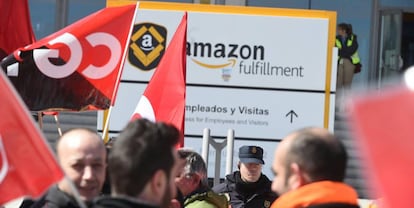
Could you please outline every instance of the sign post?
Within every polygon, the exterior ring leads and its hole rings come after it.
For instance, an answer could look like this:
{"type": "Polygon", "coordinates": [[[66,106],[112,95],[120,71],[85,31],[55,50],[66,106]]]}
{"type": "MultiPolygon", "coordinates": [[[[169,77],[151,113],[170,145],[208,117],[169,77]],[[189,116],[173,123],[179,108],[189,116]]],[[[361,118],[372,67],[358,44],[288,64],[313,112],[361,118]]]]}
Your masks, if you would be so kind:
{"type": "MultiPolygon", "coordinates": [[[[127,60],[125,64],[117,99],[110,121],[109,133],[115,136],[126,125],[140,96],[148,83],[184,12],[188,11],[187,56],[187,98],[186,102],[185,145],[201,152],[203,130],[207,128],[211,129],[212,137],[225,138],[229,129],[234,129],[236,135],[234,155],[238,155],[238,148],[243,145],[258,145],[264,148],[266,166],[271,164],[273,152],[278,142],[290,132],[308,126],[316,126],[333,129],[336,69],[336,56],[334,48],[336,21],[336,13],[328,11],[303,10],[188,4],[140,2],[127,60]]],[[[136,1],[108,0],[106,5],[115,6],[137,3],[136,1]]],[[[101,129],[104,116],[101,112],[97,129],[101,129]]],[[[269,168],[264,168],[265,174],[270,174],[269,168]]],[[[223,162],[221,175],[223,176],[225,167],[223,162]]],[[[237,160],[232,169],[237,169],[237,160]]],[[[211,168],[214,161],[209,161],[211,168]]],[[[213,173],[209,168],[209,176],[213,173]]]]}

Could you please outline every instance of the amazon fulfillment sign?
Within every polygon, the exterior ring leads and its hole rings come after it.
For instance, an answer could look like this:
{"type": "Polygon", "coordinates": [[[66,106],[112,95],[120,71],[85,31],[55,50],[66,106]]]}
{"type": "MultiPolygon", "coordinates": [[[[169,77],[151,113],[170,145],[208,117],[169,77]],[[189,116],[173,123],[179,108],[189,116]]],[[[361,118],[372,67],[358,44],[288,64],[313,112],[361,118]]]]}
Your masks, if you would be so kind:
{"type": "MultiPolygon", "coordinates": [[[[336,68],[336,53],[334,49],[336,13],[326,11],[278,9],[184,4],[174,4],[147,2],[140,2],[127,59],[125,65],[116,103],[110,118],[110,136],[115,136],[128,122],[144,90],[172,37],[182,17],[184,11],[188,11],[187,60],[187,98],[186,102],[185,145],[201,152],[201,137],[204,128],[210,128],[213,136],[225,137],[228,129],[234,129],[236,137],[235,148],[235,169],[237,164],[238,147],[245,145],[258,145],[264,147],[266,166],[263,170],[269,175],[273,152],[280,140],[290,132],[302,127],[315,126],[333,129],[336,68]]],[[[136,3],[135,1],[109,1],[108,6],[136,3]]],[[[98,130],[103,128],[104,115],[100,112],[98,130]]],[[[222,172],[224,175],[224,162],[222,172]]],[[[213,173],[210,168],[209,175],[213,173]]]]}

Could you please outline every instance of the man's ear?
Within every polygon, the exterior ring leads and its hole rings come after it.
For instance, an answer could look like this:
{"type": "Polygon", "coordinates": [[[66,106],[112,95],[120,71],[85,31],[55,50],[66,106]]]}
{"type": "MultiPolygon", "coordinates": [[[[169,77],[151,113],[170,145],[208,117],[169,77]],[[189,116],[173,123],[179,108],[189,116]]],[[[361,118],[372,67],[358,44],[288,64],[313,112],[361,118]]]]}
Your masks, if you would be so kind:
{"type": "Polygon", "coordinates": [[[153,176],[151,180],[151,191],[154,196],[162,196],[164,193],[168,185],[168,181],[166,173],[162,170],[157,170],[153,176]]]}
{"type": "Polygon", "coordinates": [[[201,181],[201,177],[197,174],[193,174],[191,178],[191,185],[195,187],[198,187],[201,181]]]}
{"type": "Polygon", "coordinates": [[[292,191],[293,190],[298,189],[298,188],[303,186],[307,184],[306,175],[297,163],[293,163],[290,165],[290,169],[291,175],[289,179],[289,185],[292,191]]]}

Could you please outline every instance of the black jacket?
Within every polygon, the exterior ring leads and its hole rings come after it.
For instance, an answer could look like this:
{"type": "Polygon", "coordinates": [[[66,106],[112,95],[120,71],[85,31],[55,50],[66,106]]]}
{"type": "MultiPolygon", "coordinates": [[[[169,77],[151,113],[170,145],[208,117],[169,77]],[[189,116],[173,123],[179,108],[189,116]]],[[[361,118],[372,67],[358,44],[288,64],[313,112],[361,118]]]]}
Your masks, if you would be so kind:
{"type": "MultiPolygon", "coordinates": [[[[341,36],[337,36],[336,39],[340,41],[342,46],[342,48],[338,50],[339,54],[339,57],[344,58],[351,60],[351,56],[357,51],[358,47],[357,36],[355,35],[350,35],[352,36],[348,36],[345,41],[345,43],[346,44],[342,43],[342,38],[341,36]],[[350,46],[347,45],[348,39],[349,41],[352,37],[352,45],[350,46]]],[[[337,47],[339,46],[337,45],[336,45],[337,47]]]]}
{"type": "Polygon", "coordinates": [[[79,206],[75,199],[70,196],[59,189],[58,188],[57,186],[53,186],[48,190],[46,194],[42,196],[39,200],[34,201],[29,199],[23,201],[23,202],[20,206],[20,208],[79,208],[79,206]]]}
{"type": "Polygon", "coordinates": [[[93,208],[158,208],[158,207],[144,203],[138,200],[128,198],[116,197],[105,196],[105,197],[98,198],[94,203],[92,207],[93,208]]]}
{"type": "Polygon", "coordinates": [[[214,187],[213,186],[213,191],[217,193],[221,193],[228,194],[230,203],[233,208],[268,208],[277,197],[277,195],[271,191],[271,182],[265,175],[261,175],[258,181],[254,183],[247,183],[242,181],[239,170],[231,174],[226,176],[225,182],[214,187]]]}

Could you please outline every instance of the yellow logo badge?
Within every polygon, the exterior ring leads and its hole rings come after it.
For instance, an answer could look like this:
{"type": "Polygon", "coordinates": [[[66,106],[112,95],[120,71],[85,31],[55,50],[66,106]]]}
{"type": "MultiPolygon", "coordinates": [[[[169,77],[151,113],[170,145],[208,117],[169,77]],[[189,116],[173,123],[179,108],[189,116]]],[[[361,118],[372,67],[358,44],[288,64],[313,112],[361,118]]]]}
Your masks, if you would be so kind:
{"type": "Polygon", "coordinates": [[[265,200],[264,202],[264,206],[265,208],[269,208],[271,204],[270,201],[265,200]]]}
{"type": "Polygon", "coordinates": [[[129,62],[133,65],[142,70],[147,71],[151,70],[157,67],[160,60],[165,51],[166,45],[167,29],[164,27],[156,24],[150,23],[143,23],[134,25],[133,31],[131,37],[129,48],[128,57],[129,62]]]}
{"type": "Polygon", "coordinates": [[[251,151],[254,155],[257,151],[256,147],[252,147],[251,151]]]}

